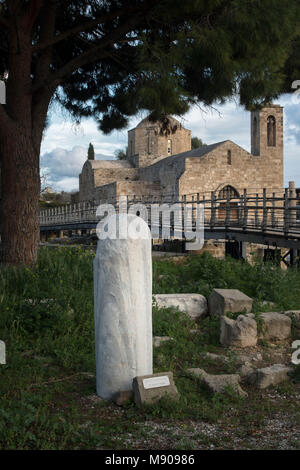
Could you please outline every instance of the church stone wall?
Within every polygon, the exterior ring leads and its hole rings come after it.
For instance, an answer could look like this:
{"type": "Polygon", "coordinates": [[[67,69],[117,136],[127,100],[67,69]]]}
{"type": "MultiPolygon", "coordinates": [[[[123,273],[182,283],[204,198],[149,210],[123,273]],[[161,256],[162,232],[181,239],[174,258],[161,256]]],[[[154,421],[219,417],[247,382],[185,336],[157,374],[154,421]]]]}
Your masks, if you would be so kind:
{"type": "Polygon", "coordinates": [[[119,196],[128,196],[129,199],[135,196],[138,198],[145,198],[148,203],[147,196],[154,196],[160,197],[160,185],[155,183],[142,181],[118,181],[120,182],[115,182],[96,188],[94,194],[95,199],[95,203],[98,204],[105,202],[115,202],[119,196]]]}
{"type": "Polygon", "coordinates": [[[231,141],[227,141],[208,154],[202,157],[187,158],[171,157],[167,159],[162,159],[158,162],[148,167],[140,168],[140,179],[148,181],[160,182],[162,195],[174,197],[179,197],[183,195],[199,193],[206,193],[209,198],[211,191],[216,191],[227,185],[233,185],[241,194],[245,188],[250,193],[261,192],[263,188],[266,188],[270,194],[283,188],[283,169],[282,160],[276,158],[272,166],[269,159],[264,156],[254,156],[249,153],[231,141]],[[228,152],[230,152],[230,161],[229,156],[228,152]]]}
{"type": "Polygon", "coordinates": [[[159,183],[161,188],[161,192],[162,196],[172,198],[176,197],[178,195],[179,187],[179,180],[181,176],[185,170],[185,163],[183,159],[169,157],[168,159],[162,159],[158,162],[150,166],[141,169],[139,174],[141,180],[149,181],[159,183]]]}
{"type": "Polygon", "coordinates": [[[262,192],[263,187],[267,189],[269,194],[282,189],[284,184],[283,177],[283,168],[282,159],[277,158],[272,162],[265,156],[254,156],[249,153],[231,141],[227,141],[208,154],[200,158],[186,158],[185,168],[185,172],[181,175],[179,183],[179,194],[206,193],[209,198],[211,191],[215,191],[227,185],[231,185],[242,195],[244,188],[250,193],[262,192]],[[228,152],[230,152],[230,164],[228,152]]]}
{"type": "Polygon", "coordinates": [[[113,182],[106,185],[100,186],[102,187],[95,188],[94,193],[94,200],[96,204],[107,203],[112,203],[115,201],[117,193],[117,182],[113,182]]]}
{"type": "Polygon", "coordinates": [[[108,184],[115,181],[128,179],[131,180],[136,180],[138,177],[138,173],[137,169],[131,168],[114,168],[102,169],[103,168],[94,170],[94,186],[97,187],[108,184]]]}
{"type": "Polygon", "coordinates": [[[128,157],[132,164],[137,167],[144,167],[152,164],[155,159],[162,156],[167,157],[171,155],[175,155],[183,152],[191,150],[191,131],[183,128],[178,121],[176,130],[168,135],[160,135],[160,128],[156,125],[151,125],[138,127],[128,132],[128,157]],[[171,153],[168,153],[168,148],[170,148],[171,153]]]}
{"type": "Polygon", "coordinates": [[[131,168],[129,164],[125,165],[121,165],[122,162],[107,162],[96,162],[100,165],[97,169],[93,167],[94,163],[85,162],[82,172],[79,178],[79,184],[80,188],[79,197],[80,201],[86,201],[93,200],[96,196],[95,190],[101,187],[120,180],[132,180],[134,181],[138,179],[138,170],[134,168],[131,168]]]}
{"type": "Polygon", "coordinates": [[[160,196],[160,185],[156,183],[141,181],[121,181],[117,183],[117,196],[122,195],[127,195],[129,198],[135,196],[138,198],[143,198],[144,196],[147,202],[147,196],[160,196]]]}
{"type": "Polygon", "coordinates": [[[90,165],[85,164],[83,168],[82,172],[79,176],[79,198],[80,202],[92,200],[93,199],[94,189],[94,178],[93,171],[90,165]]]}

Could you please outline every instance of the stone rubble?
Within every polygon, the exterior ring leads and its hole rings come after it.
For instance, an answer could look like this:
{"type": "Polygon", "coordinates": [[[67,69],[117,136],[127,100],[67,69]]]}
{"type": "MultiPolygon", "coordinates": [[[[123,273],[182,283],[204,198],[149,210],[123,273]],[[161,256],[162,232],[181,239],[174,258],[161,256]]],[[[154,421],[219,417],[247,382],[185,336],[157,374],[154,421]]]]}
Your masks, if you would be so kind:
{"type": "Polygon", "coordinates": [[[283,341],[291,338],[291,319],[285,314],[274,312],[269,312],[265,313],[261,313],[260,317],[262,321],[262,331],[258,332],[256,319],[253,313],[239,315],[236,320],[231,319],[225,316],[221,316],[221,324],[220,341],[223,346],[228,347],[239,347],[244,348],[256,346],[258,339],[264,339],[268,341],[283,341]]]}
{"type": "Polygon", "coordinates": [[[253,300],[249,297],[240,291],[235,289],[213,289],[208,301],[209,309],[209,313],[211,317],[216,317],[224,315],[228,312],[232,312],[233,313],[246,311],[249,314],[252,310],[253,300]]]}
{"type": "Polygon", "coordinates": [[[238,374],[242,379],[247,378],[254,372],[254,370],[249,364],[245,364],[241,366],[240,366],[237,371],[238,374]]]}
{"type": "Polygon", "coordinates": [[[113,398],[114,403],[119,406],[122,406],[128,402],[133,400],[133,391],[131,390],[127,390],[129,391],[121,391],[117,392],[115,396],[113,398]]]}
{"type": "Polygon", "coordinates": [[[154,300],[159,308],[177,308],[181,311],[186,313],[191,319],[196,320],[204,317],[207,315],[208,311],[207,301],[205,297],[199,294],[186,294],[158,294],[154,295],[154,300]]]}
{"type": "Polygon", "coordinates": [[[268,312],[266,313],[261,313],[260,315],[264,323],[263,332],[260,336],[267,340],[273,341],[274,340],[285,340],[291,338],[291,319],[286,315],[281,313],[273,312],[268,312]]]}
{"type": "Polygon", "coordinates": [[[237,394],[244,397],[249,396],[240,386],[241,377],[237,374],[227,374],[215,375],[206,373],[203,369],[197,368],[191,368],[187,371],[196,377],[200,377],[204,385],[213,393],[225,393],[227,388],[227,387],[231,387],[235,390],[237,394]]]}
{"type": "Polygon", "coordinates": [[[300,321],[300,310],[289,310],[291,311],[287,311],[283,312],[283,314],[291,318],[293,318],[298,321],[300,321]]]}
{"type": "Polygon", "coordinates": [[[156,347],[160,347],[163,343],[174,340],[174,339],[168,336],[156,336],[154,337],[153,338],[153,346],[156,347]]]}
{"type": "Polygon", "coordinates": [[[247,382],[252,385],[259,389],[264,389],[272,385],[276,385],[285,381],[289,380],[289,375],[294,369],[283,364],[274,364],[274,365],[267,367],[255,370],[254,372],[250,373],[247,378],[247,382]]]}
{"type": "Polygon", "coordinates": [[[256,346],[258,338],[257,337],[257,325],[255,320],[253,314],[248,314],[244,315],[241,315],[235,320],[228,318],[225,316],[221,316],[221,326],[220,341],[223,346],[233,346],[245,348],[248,347],[256,346]]]}

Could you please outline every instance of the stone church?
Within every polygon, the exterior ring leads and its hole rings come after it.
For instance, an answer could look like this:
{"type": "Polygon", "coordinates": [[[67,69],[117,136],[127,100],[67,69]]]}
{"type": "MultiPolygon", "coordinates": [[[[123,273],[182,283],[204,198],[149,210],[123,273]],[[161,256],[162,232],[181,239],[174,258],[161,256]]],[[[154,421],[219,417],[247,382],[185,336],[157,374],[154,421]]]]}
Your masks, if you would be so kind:
{"type": "Polygon", "coordinates": [[[122,195],[145,197],[156,196],[175,201],[180,199],[183,195],[204,194],[209,198],[212,190],[220,198],[229,191],[233,197],[241,195],[246,188],[249,193],[261,192],[264,187],[271,193],[283,188],[283,109],[280,105],[269,104],[261,110],[251,112],[251,153],[229,140],[215,143],[191,150],[191,131],[185,128],[174,117],[169,117],[168,125],[164,128],[163,124],[150,122],[147,118],[141,121],[137,127],[128,132],[128,151],[126,160],[86,160],[79,178],[79,201],[112,201],[122,195]]]}

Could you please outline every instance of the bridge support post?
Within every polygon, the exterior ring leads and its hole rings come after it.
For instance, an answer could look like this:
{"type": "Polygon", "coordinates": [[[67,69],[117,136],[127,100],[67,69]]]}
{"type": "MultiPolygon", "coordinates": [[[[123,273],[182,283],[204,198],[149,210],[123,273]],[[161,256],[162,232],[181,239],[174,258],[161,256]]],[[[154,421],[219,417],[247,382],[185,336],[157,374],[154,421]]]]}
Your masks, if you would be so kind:
{"type": "Polygon", "coordinates": [[[240,251],[241,259],[246,260],[247,258],[247,242],[242,242],[244,241],[240,242],[240,251]]]}
{"type": "Polygon", "coordinates": [[[297,220],[297,213],[296,209],[297,203],[297,195],[295,186],[295,182],[291,181],[290,183],[289,181],[289,213],[290,226],[295,227],[297,220]]]}
{"type": "Polygon", "coordinates": [[[246,260],[247,258],[247,242],[241,242],[234,240],[227,240],[225,243],[225,253],[226,257],[228,255],[235,259],[240,260],[246,260]]]}
{"type": "Polygon", "coordinates": [[[298,262],[298,250],[293,249],[293,250],[290,251],[290,266],[293,267],[297,266],[298,262]]]}

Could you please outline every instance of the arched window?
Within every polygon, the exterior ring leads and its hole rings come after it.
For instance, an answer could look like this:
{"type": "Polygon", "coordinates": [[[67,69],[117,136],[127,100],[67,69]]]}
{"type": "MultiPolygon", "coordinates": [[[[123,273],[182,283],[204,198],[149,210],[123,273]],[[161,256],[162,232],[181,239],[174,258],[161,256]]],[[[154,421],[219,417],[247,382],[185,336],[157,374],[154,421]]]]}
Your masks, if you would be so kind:
{"type": "Polygon", "coordinates": [[[232,186],[231,185],[227,185],[220,190],[219,194],[219,198],[222,199],[228,199],[226,198],[232,199],[239,198],[239,194],[237,190],[232,186]]]}
{"type": "Polygon", "coordinates": [[[254,153],[256,154],[258,151],[259,144],[258,141],[258,123],[256,115],[253,120],[253,141],[254,153]]]}
{"type": "Polygon", "coordinates": [[[276,145],[276,120],[274,116],[269,116],[267,120],[267,138],[268,146],[275,147],[276,145]]]}
{"type": "Polygon", "coordinates": [[[239,215],[239,201],[231,201],[239,198],[239,194],[237,190],[231,185],[226,185],[228,186],[223,187],[219,192],[218,198],[220,201],[218,205],[218,220],[223,222],[225,220],[233,222],[237,222],[239,215]],[[229,203],[226,201],[230,201],[229,203]]]}
{"type": "Polygon", "coordinates": [[[231,150],[228,150],[227,155],[227,163],[230,165],[232,165],[232,154],[231,150]]]}
{"type": "Polygon", "coordinates": [[[147,153],[150,154],[151,152],[151,147],[150,136],[148,132],[147,139],[147,153]]]}

